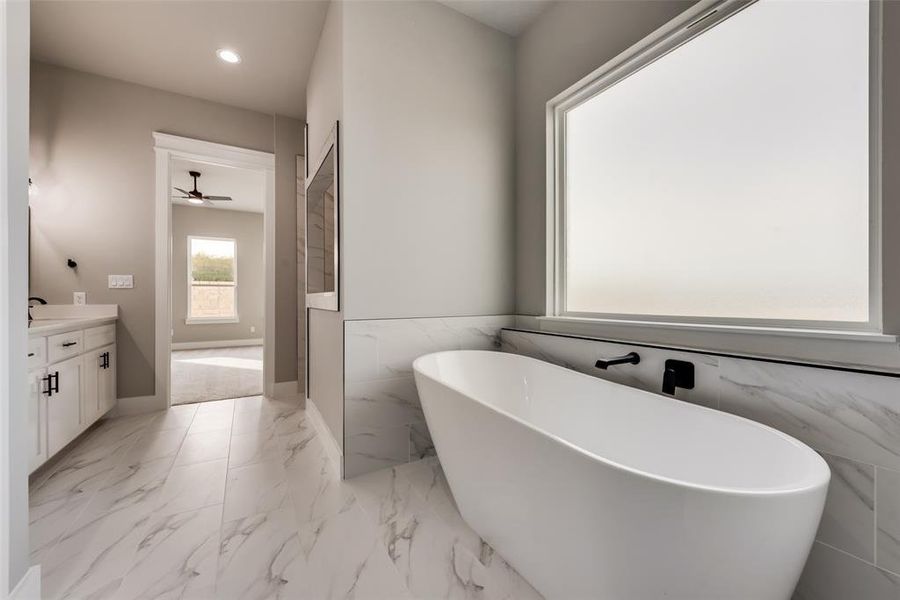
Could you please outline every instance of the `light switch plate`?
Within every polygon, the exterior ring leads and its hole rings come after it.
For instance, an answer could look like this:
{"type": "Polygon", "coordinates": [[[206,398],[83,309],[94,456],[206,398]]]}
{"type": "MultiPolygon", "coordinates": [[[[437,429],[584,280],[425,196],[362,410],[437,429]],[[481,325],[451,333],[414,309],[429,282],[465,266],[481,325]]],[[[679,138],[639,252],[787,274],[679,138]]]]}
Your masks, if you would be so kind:
{"type": "Polygon", "coordinates": [[[82,306],[86,304],[86,292],[73,292],[73,304],[76,305],[82,306]]]}
{"type": "Polygon", "coordinates": [[[113,288],[120,289],[130,289],[134,287],[133,282],[133,275],[108,275],[108,288],[113,289],[113,288]]]}

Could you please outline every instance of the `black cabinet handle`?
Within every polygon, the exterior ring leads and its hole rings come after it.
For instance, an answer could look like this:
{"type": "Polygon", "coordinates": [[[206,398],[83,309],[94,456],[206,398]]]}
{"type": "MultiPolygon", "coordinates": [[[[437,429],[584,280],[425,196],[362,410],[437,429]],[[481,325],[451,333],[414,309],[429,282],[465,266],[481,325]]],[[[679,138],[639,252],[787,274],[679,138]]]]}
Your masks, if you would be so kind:
{"type": "Polygon", "coordinates": [[[109,352],[105,352],[100,356],[101,360],[101,368],[106,369],[110,368],[109,357],[109,352]]]}
{"type": "Polygon", "coordinates": [[[35,353],[33,352],[29,352],[27,355],[29,358],[35,356],[35,353]]]}
{"type": "Polygon", "coordinates": [[[57,371],[51,375],[51,392],[59,393],[59,372],[57,371]]]}
{"type": "Polygon", "coordinates": [[[41,393],[48,396],[52,396],[52,375],[48,375],[41,378],[41,382],[47,384],[46,388],[41,390],[41,393]]]}
{"type": "Polygon", "coordinates": [[[77,345],[77,342],[75,341],[69,341],[71,342],[66,342],[62,343],[62,347],[64,347],[64,348],[73,346],[77,345]]]}

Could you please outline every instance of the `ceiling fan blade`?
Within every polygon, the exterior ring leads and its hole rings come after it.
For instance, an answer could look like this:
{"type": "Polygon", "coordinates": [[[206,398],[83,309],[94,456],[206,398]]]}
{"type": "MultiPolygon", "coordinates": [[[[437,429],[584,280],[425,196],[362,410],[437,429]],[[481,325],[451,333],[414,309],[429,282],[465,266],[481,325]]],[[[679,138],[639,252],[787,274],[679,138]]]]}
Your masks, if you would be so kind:
{"type": "Polygon", "coordinates": [[[232,201],[232,198],[227,196],[203,196],[204,201],[205,200],[218,201],[232,201]]]}
{"type": "Polygon", "coordinates": [[[181,188],[173,186],[174,188],[186,196],[189,196],[190,194],[189,192],[181,188]]]}

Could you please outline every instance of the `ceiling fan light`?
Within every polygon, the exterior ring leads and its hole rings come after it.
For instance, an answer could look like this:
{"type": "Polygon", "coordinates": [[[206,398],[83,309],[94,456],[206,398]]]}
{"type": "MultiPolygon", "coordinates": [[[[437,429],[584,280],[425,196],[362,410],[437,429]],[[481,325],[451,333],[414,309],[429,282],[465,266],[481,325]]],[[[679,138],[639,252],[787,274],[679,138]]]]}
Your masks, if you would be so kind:
{"type": "Polygon", "coordinates": [[[187,199],[189,203],[194,204],[203,204],[203,200],[198,198],[193,198],[193,197],[187,199]]]}
{"type": "Polygon", "coordinates": [[[232,64],[237,64],[241,62],[241,58],[239,54],[235,51],[230,49],[225,48],[221,48],[216,51],[217,56],[223,61],[232,64]]]}

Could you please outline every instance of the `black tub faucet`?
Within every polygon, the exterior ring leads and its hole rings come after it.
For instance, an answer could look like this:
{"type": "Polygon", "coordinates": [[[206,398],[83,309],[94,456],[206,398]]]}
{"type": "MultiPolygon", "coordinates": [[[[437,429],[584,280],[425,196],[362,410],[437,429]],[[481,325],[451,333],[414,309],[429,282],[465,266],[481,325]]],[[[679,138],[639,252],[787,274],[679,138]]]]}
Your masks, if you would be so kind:
{"type": "Polygon", "coordinates": [[[640,356],[635,352],[631,352],[625,355],[608,359],[600,359],[595,362],[595,367],[604,370],[611,366],[623,364],[640,364],[640,356]]]}
{"type": "Polygon", "coordinates": [[[670,359],[665,361],[662,390],[664,394],[674,395],[676,388],[693,389],[695,380],[694,375],[694,366],[692,362],[670,359]]]}

